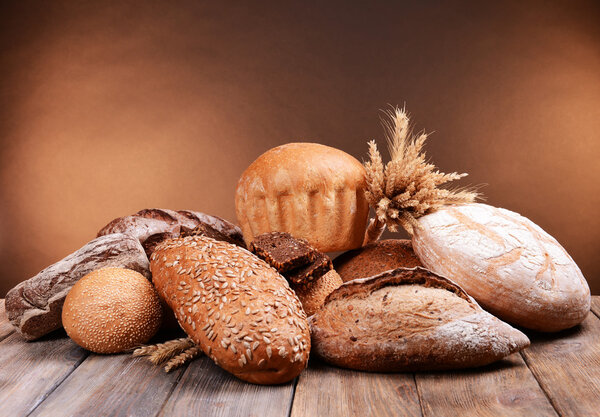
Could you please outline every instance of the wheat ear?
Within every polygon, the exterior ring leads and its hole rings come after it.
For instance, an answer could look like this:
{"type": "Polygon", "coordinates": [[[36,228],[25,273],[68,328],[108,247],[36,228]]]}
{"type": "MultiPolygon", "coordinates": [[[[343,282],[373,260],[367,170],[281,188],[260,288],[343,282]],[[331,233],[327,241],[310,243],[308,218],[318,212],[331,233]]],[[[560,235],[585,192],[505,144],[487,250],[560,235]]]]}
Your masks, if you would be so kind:
{"type": "Polygon", "coordinates": [[[147,359],[155,365],[159,365],[170,360],[179,354],[195,346],[195,343],[189,338],[180,338],[161,343],[147,346],[143,346],[133,351],[133,356],[147,356],[147,359]]]}
{"type": "Polygon", "coordinates": [[[428,135],[424,133],[413,135],[409,117],[405,110],[397,107],[387,112],[388,119],[384,123],[391,159],[385,166],[375,141],[369,141],[369,160],[364,163],[366,175],[366,199],[375,212],[375,218],[371,219],[365,235],[364,244],[378,240],[386,226],[393,231],[397,231],[398,227],[402,227],[412,235],[415,227],[419,227],[417,219],[436,210],[444,205],[455,204],[464,204],[472,202],[479,196],[472,188],[452,189],[440,188],[444,184],[464,177],[468,174],[449,173],[441,173],[434,165],[427,162],[423,147],[428,135]]]}
{"type": "Polygon", "coordinates": [[[164,369],[167,373],[173,370],[178,368],[186,363],[191,361],[202,353],[201,349],[197,346],[192,346],[170,359],[165,366],[164,369]]]}

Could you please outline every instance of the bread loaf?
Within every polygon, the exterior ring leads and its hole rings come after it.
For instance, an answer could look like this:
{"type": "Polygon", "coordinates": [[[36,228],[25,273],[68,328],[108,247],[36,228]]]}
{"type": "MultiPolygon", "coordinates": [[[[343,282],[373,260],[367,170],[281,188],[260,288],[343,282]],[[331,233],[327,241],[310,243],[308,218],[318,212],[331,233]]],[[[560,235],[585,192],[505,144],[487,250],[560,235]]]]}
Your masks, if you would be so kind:
{"type": "Polygon", "coordinates": [[[343,281],[346,282],[358,278],[363,278],[373,276],[385,271],[401,267],[410,268],[422,265],[413,250],[412,245],[410,240],[402,239],[390,239],[388,240],[383,240],[368,244],[361,248],[349,251],[342,254],[335,258],[333,265],[343,281]]]}
{"type": "Polygon", "coordinates": [[[138,238],[149,256],[157,244],[166,239],[180,237],[183,233],[188,232],[201,225],[208,225],[229,238],[230,242],[244,246],[243,238],[240,228],[221,218],[194,211],[184,210],[176,211],[156,208],[142,210],[130,216],[121,217],[113,220],[105,226],[98,232],[98,236],[114,233],[128,233],[138,238]]]}
{"type": "Polygon", "coordinates": [[[369,208],[364,195],[365,187],[364,169],[360,162],[350,155],[338,149],[314,143],[289,143],[267,151],[251,164],[242,175],[237,186],[235,200],[238,221],[248,244],[259,234],[276,231],[287,232],[298,238],[303,238],[319,251],[326,252],[353,249],[361,246],[364,236],[369,208]]]}
{"type": "Polygon", "coordinates": [[[513,212],[483,204],[469,204],[443,208],[418,220],[420,227],[415,229],[412,241],[415,252],[426,267],[451,279],[461,286],[487,310],[503,320],[524,327],[540,331],[556,331],[571,327],[583,321],[590,309],[591,299],[589,287],[579,268],[561,245],[552,237],[528,219],[513,212]]]}
{"type": "Polygon", "coordinates": [[[313,315],[323,304],[327,296],[336,289],[343,283],[342,280],[335,270],[332,269],[320,277],[313,281],[303,284],[291,284],[292,288],[298,297],[307,316],[313,315]]]}
{"type": "Polygon", "coordinates": [[[153,337],[160,327],[162,318],[162,307],[156,291],[150,282],[142,275],[129,269],[121,268],[103,268],[91,272],[79,280],[68,293],[62,309],[62,321],[66,332],[73,341],[85,349],[98,353],[116,353],[128,350],[147,342],[153,337]]]}
{"type": "Polygon", "coordinates": [[[241,247],[202,236],[190,236],[185,238],[171,239],[159,244],[151,257],[151,266],[153,281],[159,293],[174,311],[181,326],[190,337],[215,363],[242,380],[259,384],[277,384],[289,381],[296,377],[306,366],[310,350],[310,335],[306,317],[298,299],[282,276],[260,259],[241,247]]]}
{"type": "Polygon", "coordinates": [[[8,292],[6,296],[6,311],[10,321],[27,340],[33,340],[62,327],[61,314],[63,304],[68,292],[77,281],[91,271],[105,267],[119,267],[131,269],[140,273],[146,277],[150,277],[148,261],[143,248],[137,239],[130,235],[116,233],[96,238],[69,256],[43,270],[29,280],[22,282],[8,292]]]}
{"type": "Polygon", "coordinates": [[[371,278],[357,279],[345,283],[327,297],[324,305],[309,319],[311,328],[313,352],[329,363],[342,367],[360,370],[384,372],[404,372],[452,369],[485,365],[500,359],[529,345],[529,340],[524,334],[486,312],[456,284],[423,268],[417,267],[412,269],[402,268],[386,272],[371,278]]]}

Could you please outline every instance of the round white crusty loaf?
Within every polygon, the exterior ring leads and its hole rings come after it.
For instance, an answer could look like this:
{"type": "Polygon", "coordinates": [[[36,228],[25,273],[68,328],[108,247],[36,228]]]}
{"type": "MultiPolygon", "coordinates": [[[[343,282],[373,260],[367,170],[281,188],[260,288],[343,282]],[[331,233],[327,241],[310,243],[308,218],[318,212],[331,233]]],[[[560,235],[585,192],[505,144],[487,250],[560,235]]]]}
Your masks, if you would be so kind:
{"type": "Polygon", "coordinates": [[[485,365],[500,359],[529,345],[529,340],[524,334],[486,312],[456,284],[421,267],[411,269],[401,268],[370,277],[346,282],[328,296],[323,306],[309,319],[312,334],[313,352],[331,364],[352,369],[383,372],[406,372],[463,368],[485,365]]]}
{"type": "Polygon", "coordinates": [[[237,217],[247,244],[260,234],[276,231],[289,233],[298,238],[305,238],[313,247],[322,252],[340,251],[360,247],[364,238],[369,208],[364,193],[366,185],[364,168],[360,162],[350,155],[338,149],[315,143],[290,143],[271,149],[263,154],[247,168],[238,182],[235,199],[237,217]]]}
{"type": "Polygon", "coordinates": [[[310,335],[307,319],[299,301],[283,277],[262,260],[239,246],[201,236],[191,236],[183,238],[166,240],[157,246],[151,257],[151,269],[154,283],[160,295],[173,310],[182,328],[192,339],[215,363],[242,380],[259,384],[278,384],[292,380],[306,367],[310,350],[310,335]]]}
{"type": "Polygon", "coordinates": [[[414,250],[425,267],[451,279],[461,286],[487,310],[504,320],[520,326],[541,331],[556,331],[571,327],[583,321],[590,309],[591,297],[588,285],[579,268],[561,245],[552,237],[528,219],[511,211],[482,204],[469,204],[443,208],[418,220],[420,227],[415,228],[412,240],[414,250]]]}

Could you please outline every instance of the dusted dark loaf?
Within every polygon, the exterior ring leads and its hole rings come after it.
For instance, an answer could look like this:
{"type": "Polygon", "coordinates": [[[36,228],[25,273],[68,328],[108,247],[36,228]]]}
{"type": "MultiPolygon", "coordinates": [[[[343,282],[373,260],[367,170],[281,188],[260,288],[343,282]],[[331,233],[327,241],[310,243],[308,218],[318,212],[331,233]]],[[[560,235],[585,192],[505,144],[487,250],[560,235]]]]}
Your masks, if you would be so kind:
{"type": "Polygon", "coordinates": [[[165,239],[179,237],[202,225],[206,225],[225,235],[230,243],[245,247],[241,229],[235,225],[221,218],[194,211],[184,210],[177,211],[165,209],[144,209],[132,215],[118,218],[113,220],[98,232],[98,236],[114,233],[128,233],[138,238],[149,257],[156,246],[165,239]]]}
{"type": "Polygon", "coordinates": [[[91,241],[77,251],[58,262],[46,268],[33,277],[19,284],[6,294],[6,309],[9,320],[27,340],[33,340],[62,327],[61,315],[63,303],[68,292],[77,281],[90,272],[105,267],[117,267],[131,269],[140,273],[149,278],[149,263],[143,248],[138,240],[132,235],[116,233],[99,237],[91,241]]]}

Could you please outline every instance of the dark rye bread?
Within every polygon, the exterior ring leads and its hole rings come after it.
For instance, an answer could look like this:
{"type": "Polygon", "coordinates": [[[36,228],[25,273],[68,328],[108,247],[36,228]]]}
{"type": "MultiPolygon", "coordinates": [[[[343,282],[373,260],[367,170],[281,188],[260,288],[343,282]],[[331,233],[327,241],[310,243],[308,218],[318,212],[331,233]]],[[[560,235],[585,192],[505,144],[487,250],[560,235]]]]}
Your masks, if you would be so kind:
{"type": "Polygon", "coordinates": [[[300,284],[307,284],[316,280],[321,277],[333,268],[331,260],[326,254],[316,251],[315,258],[311,263],[301,266],[286,273],[284,275],[290,282],[297,285],[300,284]]]}
{"type": "Polygon", "coordinates": [[[63,303],[68,292],[77,281],[90,272],[105,267],[117,267],[131,269],[140,273],[146,277],[150,278],[149,264],[143,248],[137,239],[130,235],[117,233],[99,237],[91,241],[77,251],[43,270],[33,277],[19,284],[8,292],[6,296],[6,311],[10,321],[27,340],[33,340],[62,327],[61,315],[63,303]]]}
{"type": "Polygon", "coordinates": [[[206,225],[225,235],[230,243],[245,247],[241,229],[235,225],[221,218],[194,211],[184,210],[175,211],[166,209],[158,209],[154,208],[142,210],[132,215],[118,218],[111,221],[98,232],[98,236],[114,233],[128,233],[134,235],[140,242],[149,257],[157,245],[165,239],[179,237],[201,225],[206,225]]]}
{"type": "Polygon", "coordinates": [[[486,312],[456,284],[423,268],[417,267],[412,269],[400,268],[373,277],[353,280],[342,285],[328,296],[323,305],[310,319],[313,352],[326,361],[337,366],[359,370],[383,372],[406,372],[463,368],[486,365],[529,346],[529,340],[524,334],[486,312]]]}
{"type": "Polygon", "coordinates": [[[252,252],[272,266],[280,273],[284,273],[298,267],[303,266],[315,260],[316,256],[316,250],[310,246],[306,240],[294,238],[291,234],[283,232],[269,232],[257,236],[250,244],[249,248],[252,252]]]}
{"type": "Polygon", "coordinates": [[[423,266],[413,250],[412,245],[410,240],[400,239],[391,239],[378,241],[367,245],[361,248],[349,251],[339,255],[333,262],[334,267],[344,282],[359,278],[364,278],[376,275],[385,271],[402,267],[407,268],[412,268],[418,266],[423,266]]]}

